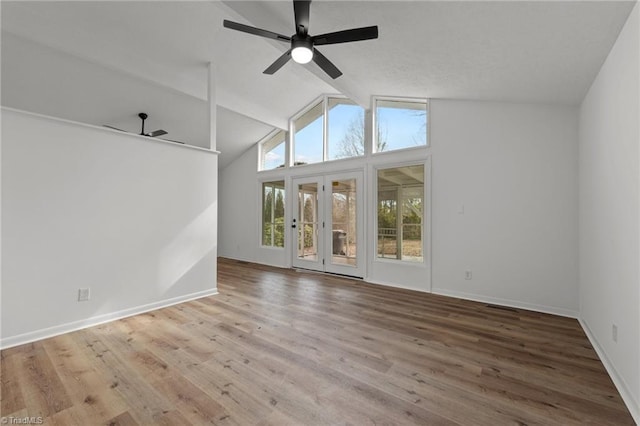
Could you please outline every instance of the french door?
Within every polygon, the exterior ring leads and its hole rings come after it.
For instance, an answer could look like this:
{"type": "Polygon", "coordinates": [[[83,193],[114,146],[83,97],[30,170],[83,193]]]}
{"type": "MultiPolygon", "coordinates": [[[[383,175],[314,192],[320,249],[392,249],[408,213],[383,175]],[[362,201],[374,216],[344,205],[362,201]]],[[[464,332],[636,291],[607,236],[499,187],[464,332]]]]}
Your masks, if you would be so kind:
{"type": "Polygon", "coordinates": [[[353,172],[293,179],[293,185],[296,201],[292,217],[292,239],[295,243],[292,263],[294,267],[341,274],[358,277],[364,277],[365,244],[363,220],[364,214],[363,191],[363,172],[353,172]]]}

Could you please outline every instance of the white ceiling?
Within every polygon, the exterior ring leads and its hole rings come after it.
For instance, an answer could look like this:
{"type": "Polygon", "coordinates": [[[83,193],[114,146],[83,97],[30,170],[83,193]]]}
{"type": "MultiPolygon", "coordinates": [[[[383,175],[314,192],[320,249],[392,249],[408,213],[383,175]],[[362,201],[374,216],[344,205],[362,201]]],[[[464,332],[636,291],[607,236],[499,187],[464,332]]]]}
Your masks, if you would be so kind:
{"type": "Polygon", "coordinates": [[[149,128],[163,127],[172,138],[197,145],[206,144],[207,62],[213,63],[217,73],[216,84],[219,120],[218,141],[222,168],[274,127],[286,127],[287,118],[321,94],[342,92],[365,105],[376,94],[399,96],[570,104],[579,104],[601,66],[633,6],[633,1],[460,2],[444,1],[314,1],[311,6],[310,33],[315,34],[362,26],[379,25],[379,40],[328,46],[319,49],[345,73],[338,80],[331,80],[313,64],[302,66],[291,62],[271,77],[261,72],[289,47],[285,44],[222,28],[224,18],[290,35],[293,31],[293,13],[290,1],[110,2],[85,1],[63,2],[2,2],[2,104],[94,124],[108,124],[137,131],[139,111],[150,113],[149,128]],[[63,71],[60,57],[71,64],[63,71]]]}

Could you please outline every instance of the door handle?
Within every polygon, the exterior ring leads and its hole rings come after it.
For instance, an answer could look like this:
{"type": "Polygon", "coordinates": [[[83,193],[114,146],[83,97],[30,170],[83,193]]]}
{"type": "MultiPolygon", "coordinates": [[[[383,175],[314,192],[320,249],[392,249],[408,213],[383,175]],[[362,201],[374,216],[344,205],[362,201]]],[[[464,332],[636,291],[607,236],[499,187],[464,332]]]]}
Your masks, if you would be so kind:
{"type": "Polygon", "coordinates": [[[298,227],[297,226],[296,223],[296,219],[293,219],[293,223],[291,227],[294,228],[298,227]]]}

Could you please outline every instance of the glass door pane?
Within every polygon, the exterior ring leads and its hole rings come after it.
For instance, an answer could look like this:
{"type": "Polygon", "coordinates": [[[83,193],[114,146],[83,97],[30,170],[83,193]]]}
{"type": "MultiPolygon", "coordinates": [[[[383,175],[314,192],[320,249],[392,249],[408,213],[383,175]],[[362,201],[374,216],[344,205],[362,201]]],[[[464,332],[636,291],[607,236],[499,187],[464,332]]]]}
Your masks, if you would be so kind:
{"type": "Polygon", "coordinates": [[[356,200],[356,179],[331,180],[332,235],[331,236],[331,263],[341,265],[357,266],[357,228],[356,211],[357,207],[356,200]]]}
{"type": "Polygon", "coordinates": [[[325,177],[325,215],[326,227],[323,232],[326,243],[324,247],[325,271],[340,274],[357,277],[365,277],[365,252],[363,219],[364,214],[363,191],[363,173],[359,171],[331,174],[325,177]]]}
{"type": "Polygon", "coordinates": [[[306,183],[298,185],[298,220],[297,257],[301,259],[314,261],[318,261],[318,227],[319,223],[318,216],[318,183],[306,183]]]}

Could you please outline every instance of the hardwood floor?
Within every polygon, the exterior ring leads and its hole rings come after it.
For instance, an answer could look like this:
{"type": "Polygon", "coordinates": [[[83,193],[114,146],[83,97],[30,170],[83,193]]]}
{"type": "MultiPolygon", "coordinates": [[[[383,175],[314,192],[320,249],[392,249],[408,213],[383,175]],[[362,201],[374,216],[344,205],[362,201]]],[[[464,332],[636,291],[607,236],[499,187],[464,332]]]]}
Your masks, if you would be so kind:
{"type": "Polygon", "coordinates": [[[1,416],[43,416],[45,425],[187,425],[192,424],[251,425],[406,425],[584,425],[630,425],[634,422],[577,321],[556,316],[365,284],[359,281],[220,259],[218,287],[220,294],[11,349],[1,351],[1,416]]]}

